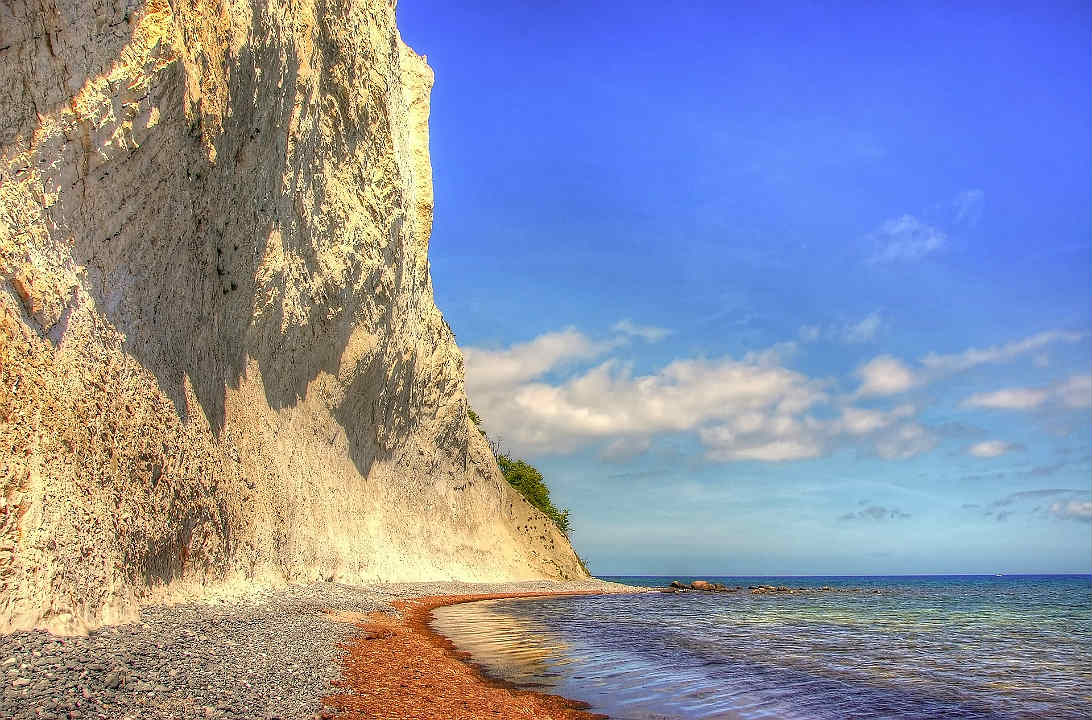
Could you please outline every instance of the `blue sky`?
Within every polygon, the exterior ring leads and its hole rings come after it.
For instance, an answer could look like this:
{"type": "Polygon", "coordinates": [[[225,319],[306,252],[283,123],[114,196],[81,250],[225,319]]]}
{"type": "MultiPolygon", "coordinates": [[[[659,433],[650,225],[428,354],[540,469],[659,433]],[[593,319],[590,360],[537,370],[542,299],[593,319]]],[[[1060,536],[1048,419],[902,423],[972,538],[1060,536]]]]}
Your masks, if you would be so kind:
{"type": "Polygon", "coordinates": [[[558,505],[572,508],[575,544],[597,574],[1089,571],[1092,323],[1089,11],[1087,3],[986,5],[868,4],[837,10],[792,2],[765,9],[716,3],[445,3],[402,0],[398,10],[402,35],[436,70],[430,127],[437,208],[430,253],[436,298],[466,355],[469,398],[492,434],[544,471],[558,505]]]}

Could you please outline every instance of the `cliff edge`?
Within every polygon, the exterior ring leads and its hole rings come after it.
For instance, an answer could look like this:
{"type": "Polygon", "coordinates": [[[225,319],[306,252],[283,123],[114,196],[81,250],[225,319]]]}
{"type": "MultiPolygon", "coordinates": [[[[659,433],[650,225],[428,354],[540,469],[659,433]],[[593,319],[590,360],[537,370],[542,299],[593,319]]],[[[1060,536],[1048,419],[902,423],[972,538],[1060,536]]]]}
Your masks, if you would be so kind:
{"type": "Polygon", "coordinates": [[[485,442],[468,421],[461,354],[433,299],[427,254],[433,207],[427,133],[432,70],[399,39],[393,4],[376,0],[14,0],[0,6],[0,630],[38,626],[69,632],[126,617],[148,593],[240,583],[439,579],[489,581],[586,576],[564,535],[506,484],[485,442]]]}

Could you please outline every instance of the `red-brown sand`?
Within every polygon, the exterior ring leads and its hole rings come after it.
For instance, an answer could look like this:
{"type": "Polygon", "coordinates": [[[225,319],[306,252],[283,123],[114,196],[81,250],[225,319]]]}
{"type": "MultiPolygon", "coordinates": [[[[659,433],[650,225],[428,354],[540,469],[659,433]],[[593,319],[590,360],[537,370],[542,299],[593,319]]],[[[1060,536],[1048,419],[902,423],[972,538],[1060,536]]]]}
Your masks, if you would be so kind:
{"type": "Polygon", "coordinates": [[[402,616],[377,613],[354,617],[362,632],[342,648],[347,651],[342,664],[342,680],[336,684],[343,692],[323,698],[324,703],[335,710],[327,716],[341,720],[480,720],[484,718],[537,718],[553,720],[599,720],[607,716],[587,712],[584,704],[561,697],[517,689],[485,677],[478,668],[466,662],[466,655],[456,651],[452,644],[429,627],[432,609],[442,606],[480,600],[551,595],[575,595],[592,593],[535,593],[425,597],[393,603],[402,616]]]}

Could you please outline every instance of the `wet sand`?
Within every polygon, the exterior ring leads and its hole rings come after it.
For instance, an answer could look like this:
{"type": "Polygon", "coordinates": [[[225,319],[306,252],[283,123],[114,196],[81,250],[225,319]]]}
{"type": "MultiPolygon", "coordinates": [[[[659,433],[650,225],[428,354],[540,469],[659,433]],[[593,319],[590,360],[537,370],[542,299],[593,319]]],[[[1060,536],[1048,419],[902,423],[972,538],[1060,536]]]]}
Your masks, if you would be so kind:
{"type": "Polygon", "coordinates": [[[354,618],[361,632],[342,647],[342,680],[334,683],[342,692],[323,699],[327,716],[341,720],[396,720],[407,719],[478,720],[482,718],[548,718],[552,720],[593,720],[608,716],[588,712],[585,704],[557,696],[519,689],[486,676],[448,641],[429,627],[432,610],[442,606],[482,600],[567,595],[588,595],[596,592],[579,591],[575,592],[536,592],[422,597],[392,603],[400,615],[374,613],[354,618]]]}

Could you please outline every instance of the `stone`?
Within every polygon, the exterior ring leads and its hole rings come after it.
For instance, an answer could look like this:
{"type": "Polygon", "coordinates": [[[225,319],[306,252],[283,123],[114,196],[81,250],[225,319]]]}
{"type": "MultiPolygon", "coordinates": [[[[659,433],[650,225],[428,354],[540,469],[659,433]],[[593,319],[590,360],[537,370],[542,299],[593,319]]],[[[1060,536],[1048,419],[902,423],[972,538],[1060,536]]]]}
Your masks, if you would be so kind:
{"type": "Polygon", "coordinates": [[[713,584],[703,580],[696,580],[691,583],[690,586],[694,590],[711,591],[715,589],[713,584]]]}
{"type": "Polygon", "coordinates": [[[115,668],[107,674],[103,682],[104,687],[111,689],[117,689],[124,685],[127,681],[129,676],[127,671],[123,668],[115,668]]]}

